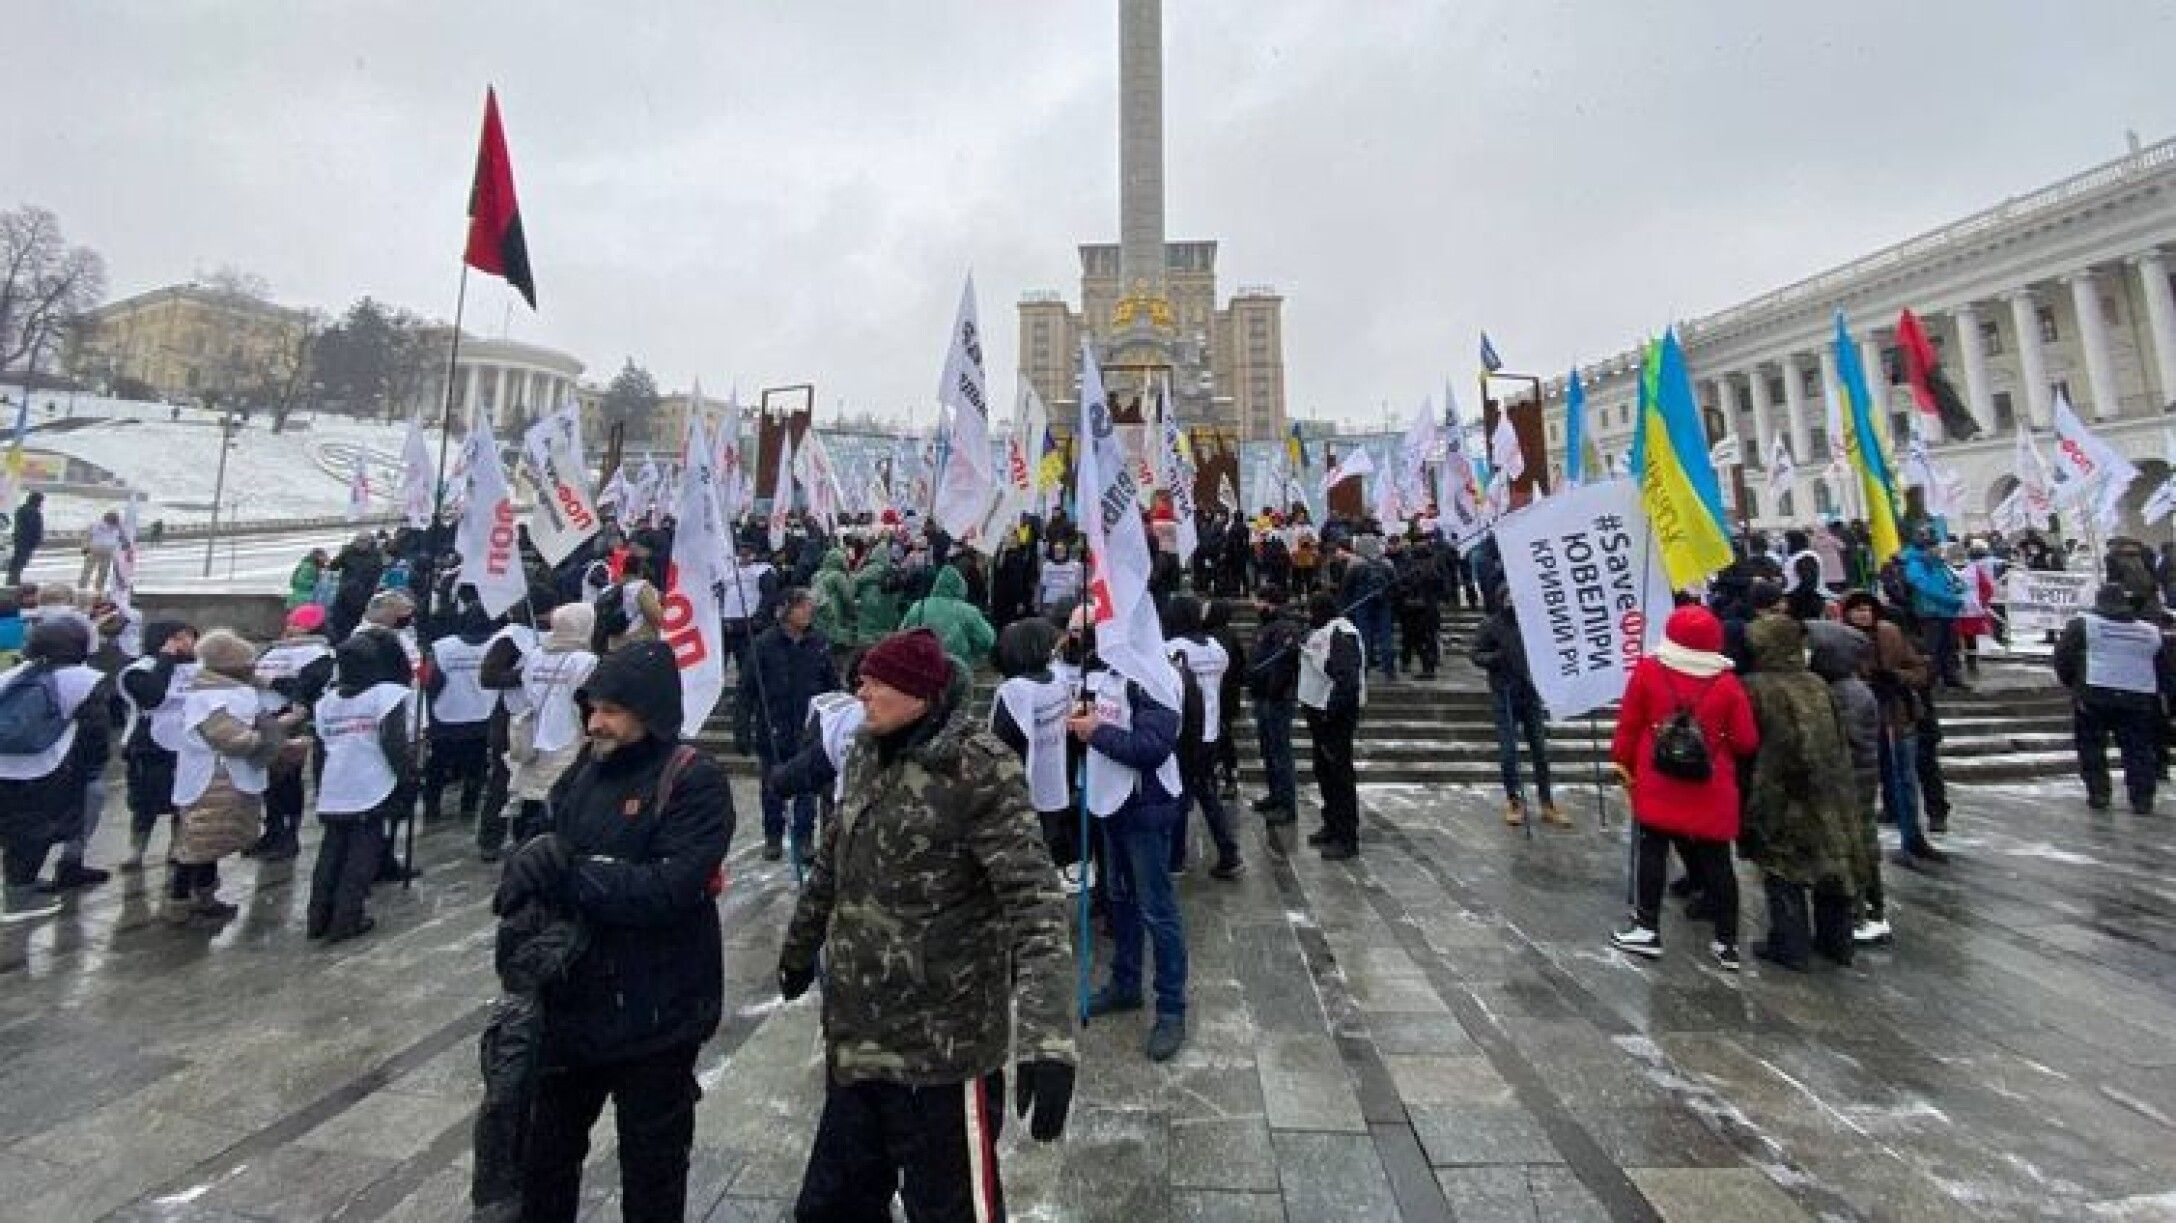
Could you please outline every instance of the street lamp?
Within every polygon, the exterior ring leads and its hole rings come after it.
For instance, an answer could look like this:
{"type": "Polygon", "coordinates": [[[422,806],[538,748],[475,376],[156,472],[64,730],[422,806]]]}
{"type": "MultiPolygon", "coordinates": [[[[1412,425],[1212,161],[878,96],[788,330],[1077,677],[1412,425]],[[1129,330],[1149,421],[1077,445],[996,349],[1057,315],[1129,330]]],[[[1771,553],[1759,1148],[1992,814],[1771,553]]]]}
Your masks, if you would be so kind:
{"type": "Polygon", "coordinates": [[[207,579],[211,576],[219,524],[220,507],[223,493],[228,450],[234,445],[232,438],[235,427],[232,408],[224,409],[220,422],[220,437],[219,458],[216,470],[214,495],[212,500],[210,525],[206,540],[206,547],[201,576],[207,579]]]}

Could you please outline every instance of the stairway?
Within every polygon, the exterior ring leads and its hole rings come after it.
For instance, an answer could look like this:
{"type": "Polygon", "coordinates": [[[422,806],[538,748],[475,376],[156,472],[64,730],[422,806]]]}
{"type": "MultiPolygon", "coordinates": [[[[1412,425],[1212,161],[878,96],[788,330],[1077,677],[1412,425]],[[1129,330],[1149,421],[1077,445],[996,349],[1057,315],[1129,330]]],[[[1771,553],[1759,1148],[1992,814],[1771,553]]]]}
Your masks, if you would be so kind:
{"type": "MultiPolygon", "coordinates": [[[[1479,616],[1470,610],[1445,612],[1442,670],[1434,681],[1372,679],[1356,745],[1356,768],[1361,784],[1495,784],[1498,778],[1496,736],[1485,678],[1465,658],[1479,616]]],[[[2044,661],[1989,659],[1982,663],[1981,681],[1974,691],[1944,694],[1941,705],[1944,734],[1941,751],[1945,779],[1958,784],[2014,782],[2069,775],[2075,770],[2068,697],[2055,683],[2044,661]]],[[[1548,736],[1553,777],[1563,783],[1584,783],[1607,771],[1608,744],[1615,726],[1613,709],[1550,726],[1548,736]]],[[[733,772],[754,774],[754,761],[731,752],[731,692],[697,741],[717,752],[733,772]]],[[[1263,782],[1263,772],[1250,717],[1242,709],[1236,721],[1242,781],[1251,788],[1263,782]]],[[[1294,722],[1295,752],[1303,784],[1311,775],[1305,723],[1294,722]]],[[[994,677],[985,667],[978,676],[977,717],[986,717],[994,677]]],[[[1251,638],[1256,620],[1251,606],[1235,605],[1234,623],[1243,640],[1251,638]]]]}

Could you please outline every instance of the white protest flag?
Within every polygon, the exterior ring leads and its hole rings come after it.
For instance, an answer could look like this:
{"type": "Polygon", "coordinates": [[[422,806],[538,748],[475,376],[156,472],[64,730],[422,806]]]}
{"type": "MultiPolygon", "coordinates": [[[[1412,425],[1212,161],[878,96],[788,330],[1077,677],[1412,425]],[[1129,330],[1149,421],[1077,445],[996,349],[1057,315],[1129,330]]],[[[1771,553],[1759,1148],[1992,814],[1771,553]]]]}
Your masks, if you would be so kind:
{"type": "Polygon", "coordinates": [[[1991,524],[1997,529],[2006,532],[2021,532],[2032,527],[2032,520],[2025,506],[2026,488],[2021,484],[2009,493],[1990,513],[1991,524]]]}
{"type": "Polygon", "coordinates": [[[827,447],[815,429],[811,427],[804,433],[802,443],[794,457],[794,476],[808,500],[810,513],[821,522],[827,534],[835,531],[841,496],[834,466],[827,447]]]}
{"type": "Polygon", "coordinates": [[[431,450],[418,420],[411,416],[403,443],[403,465],[401,493],[404,516],[409,526],[419,529],[429,528],[436,507],[436,469],[431,450]]]}
{"type": "Polygon", "coordinates": [[[2060,480],[2055,494],[2059,502],[2072,503],[2090,495],[2097,496],[2096,512],[2105,518],[2113,504],[2139,475],[2137,468],[2084,424],[2074,411],[2065,394],[2059,387],[2054,394],[2052,412],[2056,441],[2053,467],[2060,480]]]}
{"type": "Polygon", "coordinates": [[[682,735],[693,738],[701,729],[724,693],[724,661],[720,563],[731,548],[718,511],[714,457],[704,433],[700,413],[689,412],[684,451],[687,463],[674,513],[677,521],[662,602],[662,640],[671,648],[681,681],[683,712],[682,735]]]}
{"type": "Polygon", "coordinates": [[[460,560],[460,580],[474,587],[487,614],[499,617],[527,595],[526,578],[520,558],[512,496],[488,418],[478,413],[463,446],[465,505],[454,540],[460,560]]]}
{"type": "Polygon", "coordinates": [[[1034,511],[1037,499],[1036,472],[1040,460],[1039,445],[1048,423],[1046,407],[1028,379],[1023,374],[1019,376],[1013,424],[1007,435],[1003,465],[996,478],[996,490],[982,528],[984,538],[995,541],[1011,530],[1022,516],[1034,511]]]}
{"type": "Polygon", "coordinates": [[[741,439],[742,409],[737,400],[737,387],[729,396],[716,428],[713,442],[717,495],[725,523],[730,524],[745,514],[750,498],[750,479],[745,462],[744,446],[741,439]]]}
{"type": "Polygon", "coordinates": [[[1795,463],[1790,451],[1787,440],[1779,431],[1773,439],[1766,473],[1763,497],[1772,514],[1779,513],[1778,508],[1782,495],[1791,489],[1795,475],[1795,463]]]}
{"type": "Polygon", "coordinates": [[[1613,479],[1572,488],[1502,519],[1495,528],[1532,681],[1552,721],[1577,717],[1619,698],[1636,662],[1660,642],[1663,623],[1673,603],[1665,567],[1652,550],[1650,525],[1641,509],[1637,482],[1629,479],[1613,479]]]}
{"type": "Polygon", "coordinates": [[[371,496],[370,481],[365,457],[359,451],[354,458],[346,510],[347,522],[357,522],[368,515],[371,496]]]}
{"type": "Polygon", "coordinates": [[[1397,533],[1397,526],[1404,521],[1407,510],[1402,493],[1395,463],[1391,467],[1378,471],[1375,482],[1374,512],[1379,526],[1387,533],[1397,533]]]}
{"type": "Polygon", "coordinates": [[[1460,420],[1454,390],[1447,380],[1443,437],[1443,459],[1436,469],[1436,495],[1439,529],[1456,546],[1463,547],[1487,529],[1487,524],[1482,512],[1463,425],[1460,420]]]}
{"type": "Polygon", "coordinates": [[[590,489],[591,473],[582,434],[580,410],[578,404],[570,401],[546,419],[553,423],[559,431],[560,439],[571,466],[570,471],[585,491],[590,489]]]}
{"type": "Polygon", "coordinates": [[[1429,496],[1426,465],[1437,459],[1442,448],[1441,432],[1434,415],[1432,399],[1425,397],[1417,407],[1399,447],[1395,473],[1399,494],[1414,513],[1424,509],[1429,496]]]}
{"type": "MultiPolygon", "coordinates": [[[[1182,567],[1189,565],[1199,545],[1195,501],[1195,466],[1189,455],[1174,413],[1163,412],[1160,452],[1161,481],[1169,496],[1176,534],[1175,554],[1182,567]]],[[[1161,403],[1161,389],[1156,392],[1161,403]]]]}
{"type": "Polygon", "coordinates": [[[2150,527],[2176,510],[2176,430],[2164,430],[2164,453],[2169,476],[2149,497],[2142,508],[2143,523],[2150,527]]]}
{"type": "Polygon", "coordinates": [[[1095,654],[1113,671],[1134,682],[1167,709],[1180,709],[1180,681],[1164,651],[1159,616],[1147,588],[1151,557],[1138,510],[1134,473],[1115,431],[1100,374],[1087,339],[1082,346],[1081,406],[1076,475],[1081,524],[1089,552],[1088,596],[1092,612],[1095,654]]]}
{"type": "Polygon", "coordinates": [[[1526,471],[1523,450],[1507,411],[1501,411],[1490,441],[1490,462],[1494,471],[1501,474],[1507,483],[1519,479],[1526,471]]]}
{"type": "Polygon", "coordinates": [[[648,519],[658,507],[658,498],[662,482],[662,476],[655,462],[654,456],[646,456],[643,466],[628,484],[622,519],[630,525],[648,519]]]}
{"type": "Polygon", "coordinates": [[[1321,484],[1321,493],[1326,498],[1332,489],[1347,479],[1359,477],[1376,471],[1370,453],[1363,447],[1355,447],[1340,460],[1332,457],[1321,484]]]}
{"type": "Polygon", "coordinates": [[[623,507],[629,492],[623,469],[616,469],[596,498],[595,503],[600,508],[609,505],[623,507]]]}
{"type": "Polygon", "coordinates": [[[2055,511],[2054,480],[2026,424],[2021,420],[2016,426],[2014,464],[2015,474],[2020,482],[2017,492],[2023,496],[2018,506],[2029,521],[2044,523],[2047,517],[2055,511]]]}
{"type": "Polygon", "coordinates": [[[987,541],[980,537],[994,483],[991,469],[985,372],[972,273],[964,283],[938,390],[939,403],[950,411],[950,440],[933,509],[933,517],[961,545],[988,552],[987,541]]]}
{"type": "Polygon", "coordinates": [[[1915,412],[1912,417],[1904,455],[1898,467],[1898,479],[1904,487],[1918,487],[1922,489],[1922,500],[1927,513],[1939,517],[1951,514],[1942,484],[1933,462],[1929,446],[1918,423],[1919,414],[1915,412]]]}
{"type": "Polygon", "coordinates": [[[559,418],[545,418],[524,432],[522,454],[535,496],[527,521],[532,541],[546,561],[556,566],[600,530],[599,519],[559,418]]]}
{"type": "Polygon", "coordinates": [[[1712,446],[1709,454],[1710,465],[1718,470],[1723,468],[1737,465],[1740,461],[1740,451],[1737,437],[1726,435],[1717,440],[1712,446]]]}
{"type": "Polygon", "coordinates": [[[789,432],[782,427],[779,433],[780,451],[778,455],[767,525],[770,547],[775,552],[783,547],[786,537],[788,519],[792,504],[793,492],[792,473],[794,450],[789,432]]]}

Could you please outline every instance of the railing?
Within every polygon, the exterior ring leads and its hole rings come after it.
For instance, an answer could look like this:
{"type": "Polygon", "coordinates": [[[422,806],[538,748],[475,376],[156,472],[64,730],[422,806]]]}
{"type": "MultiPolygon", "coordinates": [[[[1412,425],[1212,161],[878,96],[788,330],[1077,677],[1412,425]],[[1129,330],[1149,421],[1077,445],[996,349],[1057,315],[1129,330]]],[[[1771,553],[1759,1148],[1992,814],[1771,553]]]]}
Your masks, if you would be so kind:
{"type": "MultiPolygon", "coordinates": [[[[218,524],[216,535],[220,537],[259,535],[347,527],[357,531],[402,521],[398,515],[379,515],[351,521],[344,515],[310,518],[289,518],[218,524]]],[[[201,540],[215,533],[208,521],[166,526],[159,543],[183,540],[201,540]]],[[[87,539],[87,531],[48,532],[43,544],[44,548],[81,547],[87,539]]],[[[139,526],[139,538],[145,534],[148,524],[139,526]]]]}
{"type": "Polygon", "coordinates": [[[2143,149],[1945,226],[1872,253],[1857,260],[1684,325],[1680,332],[1687,337],[1736,324],[1756,315],[1808,299],[1831,296],[1840,287],[1869,274],[1914,261],[2004,225],[2041,213],[2176,162],[2176,138],[2143,149]]]}

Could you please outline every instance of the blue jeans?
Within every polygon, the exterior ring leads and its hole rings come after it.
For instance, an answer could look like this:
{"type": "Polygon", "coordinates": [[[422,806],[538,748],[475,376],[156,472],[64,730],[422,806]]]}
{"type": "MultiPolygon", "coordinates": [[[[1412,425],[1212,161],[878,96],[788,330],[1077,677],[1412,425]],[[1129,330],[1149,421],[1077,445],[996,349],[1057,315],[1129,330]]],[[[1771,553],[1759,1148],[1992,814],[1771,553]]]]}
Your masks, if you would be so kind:
{"type": "Polygon", "coordinates": [[[1519,765],[1519,746],[1522,735],[1533,761],[1533,771],[1540,802],[1546,805],[1553,803],[1547,751],[1546,726],[1541,710],[1537,707],[1523,706],[1509,692],[1499,690],[1492,693],[1502,783],[1508,799],[1524,801],[1519,765]]]}
{"type": "Polygon", "coordinates": [[[1296,770],[1292,737],[1292,729],[1296,703],[1293,699],[1278,700],[1257,700],[1254,705],[1259,744],[1265,772],[1268,798],[1287,809],[1296,810],[1296,770]]]}
{"type": "Polygon", "coordinates": [[[1885,731],[1880,742],[1880,766],[1882,777],[1882,803],[1884,812],[1895,824],[1906,848],[1924,839],[1920,828],[1916,733],[1908,731],[1885,731]]]}
{"type": "Polygon", "coordinates": [[[1397,672],[1392,627],[1392,616],[1386,593],[1361,604],[1353,610],[1353,618],[1362,636],[1366,655],[1366,669],[1379,669],[1386,678],[1395,680],[1397,672]]]}
{"type": "Polygon", "coordinates": [[[1151,943],[1155,955],[1155,997],[1157,1015],[1184,1016],[1187,977],[1187,952],[1180,914],[1167,865],[1173,833],[1182,808],[1171,802],[1143,803],[1136,800],[1102,822],[1108,851],[1107,898],[1112,929],[1112,950],[1108,988],[1112,994],[1127,998],[1141,994],[1143,944],[1151,943]]]}
{"type": "MultiPolygon", "coordinates": [[[[814,830],[816,799],[815,794],[801,794],[792,800],[792,829],[797,855],[801,861],[811,861],[815,853],[814,830]]],[[[766,786],[761,789],[761,807],[763,831],[766,839],[783,839],[786,829],[786,814],[787,800],[775,794],[766,786]]],[[[766,778],[777,763],[759,748],[758,755],[766,778]]]]}

